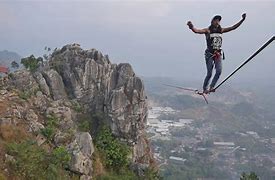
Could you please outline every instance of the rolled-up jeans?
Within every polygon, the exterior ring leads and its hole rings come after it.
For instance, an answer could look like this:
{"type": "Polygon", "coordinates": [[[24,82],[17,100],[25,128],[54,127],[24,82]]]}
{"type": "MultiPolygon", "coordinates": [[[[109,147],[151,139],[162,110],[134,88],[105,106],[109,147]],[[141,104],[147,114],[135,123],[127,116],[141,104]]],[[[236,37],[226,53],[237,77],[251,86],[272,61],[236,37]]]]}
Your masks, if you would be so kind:
{"type": "Polygon", "coordinates": [[[213,77],[212,81],[210,85],[210,88],[214,88],[221,74],[222,70],[222,62],[221,55],[219,59],[215,59],[213,58],[213,54],[211,53],[207,50],[205,50],[205,58],[207,70],[207,74],[205,78],[203,86],[203,90],[207,90],[209,82],[211,78],[214,65],[215,65],[216,72],[214,78],[213,77]]]}

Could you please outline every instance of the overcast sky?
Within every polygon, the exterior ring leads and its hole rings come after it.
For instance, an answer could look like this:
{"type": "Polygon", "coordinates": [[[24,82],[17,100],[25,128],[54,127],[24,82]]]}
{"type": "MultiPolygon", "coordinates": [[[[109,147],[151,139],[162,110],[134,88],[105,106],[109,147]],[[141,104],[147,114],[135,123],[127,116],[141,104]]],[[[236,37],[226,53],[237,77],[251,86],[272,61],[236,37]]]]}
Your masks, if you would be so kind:
{"type": "MultiPolygon", "coordinates": [[[[112,0],[90,1],[64,1],[38,0],[34,1],[18,0],[10,0],[6,1],[0,0],[0,50],[8,50],[17,52],[23,57],[31,54],[42,55],[44,47],[48,46],[53,48],[76,42],[86,49],[95,48],[110,56],[111,62],[127,62],[131,63],[136,73],[141,76],[165,76],[183,78],[203,79],[206,71],[204,56],[204,52],[206,45],[204,35],[193,34],[188,28],[186,22],[190,19],[197,28],[204,28],[209,26],[211,18],[217,14],[222,15],[221,25],[224,27],[232,25],[240,20],[243,12],[247,12],[247,19],[237,30],[223,35],[223,47],[226,58],[223,62],[223,77],[225,76],[275,34],[275,1],[160,1],[156,0],[148,1],[136,1],[130,0],[116,1],[112,0]]],[[[267,79],[275,83],[274,73],[275,69],[275,42],[274,42],[232,79],[267,79]]]]}

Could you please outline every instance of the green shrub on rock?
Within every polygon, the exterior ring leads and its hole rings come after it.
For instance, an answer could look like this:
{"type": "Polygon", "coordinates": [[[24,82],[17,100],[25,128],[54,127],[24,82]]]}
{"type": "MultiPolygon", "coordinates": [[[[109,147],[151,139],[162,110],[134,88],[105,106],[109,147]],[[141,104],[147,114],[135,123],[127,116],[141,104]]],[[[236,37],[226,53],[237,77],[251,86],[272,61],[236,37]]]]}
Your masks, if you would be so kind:
{"type": "Polygon", "coordinates": [[[96,147],[103,153],[104,157],[104,161],[106,166],[112,169],[118,170],[127,166],[129,162],[127,156],[130,152],[130,148],[124,143],[120,142],[118,139],[113,136],[110,129],[105,126],[103,126],[97,136],[95,142],[96,140],[96,147]]]}
{"type": "Polygon", "coordinates": [[[64,179],[68,179],[68,172],[65,171],[65,169],[68,165],[70,160],[70,155],[64,147],[58,147],[50,152],[48,152],[44,149],[36,144],[36,142],[28,140],[21,143],[13,143],[7,144],[7,153],[15,158],[14,160],[9,162],[10,169],[14,175],[20,177],[20,179],[25,179],[32,180],[39,179],[43,180],[50,179],[55,180],[64,179]]]}

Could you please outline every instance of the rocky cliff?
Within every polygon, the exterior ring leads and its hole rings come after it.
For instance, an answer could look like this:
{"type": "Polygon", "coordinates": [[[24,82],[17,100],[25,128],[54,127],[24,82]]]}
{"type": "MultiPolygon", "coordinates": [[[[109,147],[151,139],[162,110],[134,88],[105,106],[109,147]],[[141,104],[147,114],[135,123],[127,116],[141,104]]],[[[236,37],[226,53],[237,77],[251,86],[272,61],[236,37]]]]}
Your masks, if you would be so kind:
{"type": "MultiPolygon", "coordinates": [[[[72,44],[56,50],[52,53],[48,61],[42,65],[34,72],[30,72],[26,70],[21,70],[16,72],[11,75],[1,79],[0,86],[1,90],[0,103],[0,126],[20,126],[34,137],[39,145],[46,143],[46,139],[39,132],[44,129],[47,124],[47,117],[55,115],[58,119],[58,127],[52,142],[54,146],[65,146],[72,156],[69,169],[74,172],[80,175],[82,179],[91,179],[93,176],[93,160],[94,146],[93,141],[94,135],[91,129],[87,132],[78,131],[77,124],[82,113],[90,115],[100,113],[104,115],[107,125],[111,128],[112,134],[129,145],[132,151],[131,155],[132,169],[140,175],[146,167],[154,166],[154,161],[148,140],[145,134],[145,128],[147,117],[147,101],[142,80],[136,76],[130,64],[125,63],[121,64],[112,64],[107,56],[94,49],[88,50],[82,50],[78,44],[72,44]]],[[[4,140],[5,133],[0,134],[4,140]]]]}

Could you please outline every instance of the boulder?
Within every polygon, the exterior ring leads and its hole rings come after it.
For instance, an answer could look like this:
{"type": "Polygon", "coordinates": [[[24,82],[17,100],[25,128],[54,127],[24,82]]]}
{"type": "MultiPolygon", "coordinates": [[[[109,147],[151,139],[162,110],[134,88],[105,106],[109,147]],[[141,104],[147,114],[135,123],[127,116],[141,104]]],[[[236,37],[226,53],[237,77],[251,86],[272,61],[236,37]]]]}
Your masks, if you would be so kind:
{"type": "Polygon", "coordinates": [[[88,132],[80,132],[82,133],[77,133],[73,142],[68,145],[68,151],[71,153],[72,157],[70,164],[70,170],[78,174],[85,175],[83,178],[92,175],[92,155],[94,151],[94,147],[93,145],[92,138],[88,132]]]}

